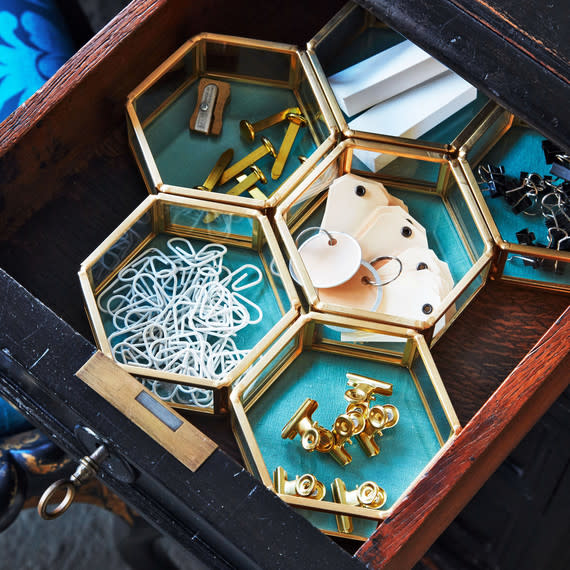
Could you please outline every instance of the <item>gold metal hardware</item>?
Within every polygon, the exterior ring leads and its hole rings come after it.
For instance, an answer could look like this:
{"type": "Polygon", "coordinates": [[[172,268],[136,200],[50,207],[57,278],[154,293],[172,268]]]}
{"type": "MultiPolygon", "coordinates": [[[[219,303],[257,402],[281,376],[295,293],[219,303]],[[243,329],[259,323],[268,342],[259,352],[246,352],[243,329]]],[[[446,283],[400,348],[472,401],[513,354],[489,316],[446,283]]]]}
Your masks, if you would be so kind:
{"type": "Polygon", "coordinates": [[[280,466],[273,472],[273,483],[275,491],[280,494],[285,494],[293,496],[303,497],[321,501],[326,494],[326,489],[324,484],[316,479],[314,475],[308,473],[301,476],[296,475],[295,480],[287,481],[287,472],[280,466]]]}
{"type": "Polygon", "coordinates": [[[364,429],[356,436],[362,448],[369,457],[377,456],[380,452],[380,448],[375,440],[375,435],[382,436],[382,430],[393,427],[398,423],[399,417],[399,413],[396,407],[390,404],[378,405],[373,407],[368,410],[364,429]]]}
{"type": "Polygon", "coordinates": [[[282,430],[281,437],[285,439],[294,439],[297,434],[301,436],[301,443],[304,449],[310,452],[316,450],[322,453],[329,453],[337,462],[343,466],[351,462],[352,456],[343,448],[346,443],[352,444],[350,437],[353,433],[353,425],[351,419],[347,416],[339,416],[335,421],[332,431],[320,426],[311,417],[318,407],[318,403],[314,400],[307,398],[282,430]]]}
{"type": "Polygon", "coordinates": [[[108,457],[108,452],[105,445],[99,445],[95,451],[89,456],[82,457],[76,470],[68,479],[61,479],[51,484],[44,492],[41,497],[37,507],[39,515],[46,520],[53,520],[66,512],[73,502],[78,487],[95,476],[99,469],[99,464],[108,457]],[[63,499],[51,510],[48,508],[52,499],[58,491],[66,491],[63,499]]]}
{"type": "MultiPolygon", "coordinates": [[[[239,175],[237,178],[239,182],[226,193],[232,195],[239,195],[254,186],[256,182],[261,181],[262,183],[266,183],[267,179],[263,172],[256,165],[252,165],[251,168],[252,172],[248,175],[239,175]]],[[[220,214],[213,212],[209,212],[204,216],[203,223],[210,223],[217,219],[220,214]]]]}
{"type": "Polygon", "coordinates": [[[230,148],[223,152],[221,156],[218,159],[214,167],[206,179],[203,185],[197,186],[197,189],[208,191],[212,191],[220,179],[224,171],[230,163],[233,158],[234,151],[230,148]]]}
{"type": "Polygon", "coordinates": [[[224,184],[232,178],[244,171],[247,167],[252,165],[258,160],[264,157],[265,155],[270,154],[275,158],[277,154],[273,145],[267,137],[261,137],[262,144],[260,146],[230,167],[225,170],[221,177],[220,184],[224,184]]]}
{"type": "Polygon", "coordinates": [[[289,113],[300,113],[300,109],[297,107],[291,107],[293,108],[288,108],[266,118],[256,122],[253,124],[246,120],[240,121],[240,135],[243,140],[247,142],[253,142],[256,134],[263,130],[275,125],[286,120],[289,113]]]}
{"type": "Polygon", "coordinates": [[[316,450],[323,453],[328,453],[333,449],[335,441],[334,434],[329,430],[320,426],[311,417],[318,407],[318,403],[314,400],[307,398],[284,427],[281,433],[282,439],[294,439],[298,434],[301,439],[301,444],[304,449],[310,452],[316,450]]]}
{"type": "MultiPolygon", "coordinates": [[[[365,507],[372,509],[377,509],[381,507],[385,504],[387,497],[386,492],[373,481],[367,481],[357,486],[355,490],[351,491],[347,491],[346,486],[343,480],[336,477],[334,481],[331,485],[333,497],[333,501],[340,504],[365,507]]],[[[338,531],[347,534],[353,532],[353,526],[352,517],[345,515],[336,515],[338,531]]]]}
{"type": "Polygon", "coordinates": [[[278,179],[281,175],[297,134],[300,128],[306,126],[307,122],[303,116],[297,113],[289,113],[286,118],[290,122],[282,142],[271,172],[271,176],[273,180],[278,179]]]}
{"type": "Polygon", "coordinates": [[[392,395],[392,384],[374,379],[354,373],[346,373],[347,383],[353,387],[345,392],[345,399],[351,403],[355,403],[368,402],[378,394],[388,396],[392,395]]]}

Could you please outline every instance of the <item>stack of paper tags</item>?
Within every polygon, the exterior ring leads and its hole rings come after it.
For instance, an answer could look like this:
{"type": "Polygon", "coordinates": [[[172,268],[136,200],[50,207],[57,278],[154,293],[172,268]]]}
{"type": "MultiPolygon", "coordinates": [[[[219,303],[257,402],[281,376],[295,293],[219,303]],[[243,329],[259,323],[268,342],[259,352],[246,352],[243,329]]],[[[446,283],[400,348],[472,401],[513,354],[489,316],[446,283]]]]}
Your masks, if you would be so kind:
{"type": "MultiPolygon", "coordinates": [[[[408,40],[398,44],[329,77],[329,83],[342,110],[349,117],[348,126],[353,130],[416,139],[447,119],[475,99],[477,94],[474,87],[408,40]]],[[[372,171],[378,171],[395,159],[395,155],[381,154],[365,151],[357,151],[358,158],[372,171]]]]}
{"type": "MultiPolygon", "coordinates": [[[[405,203],[388,192],[382,183],[352,174],[346,174],[333,181],[330,186],[320,230],[320,242],[323,253],[318,264],[319,272],[327,261],[326,251],[329,238],[337,239],[340,235],[354,238],[360,247],[360,270],[337,286],[321,288],[313,281],[322,302],[372,311],[417,321],[424,321],[437,311],[444,299],[453,289],[454,283],[447,263],[439,259],[435,252],[429,248],[426,230],[409,212],[405,203]]],[[[343,334],[343,340],[379,340],[377,335],[357,332],[343,334]]],[[[314,272],[312,260],[318,257],[303,256],[300,245],[300,252],[310,278],[314,272]]],[[[436,325],[436,333],[454,313],[453,305],[436,325]]],[[[338,269],[331,267],[331,271],[336,273],[338,269]]],[[[347,268],[349,259],[343,266],[347,268]]]]}

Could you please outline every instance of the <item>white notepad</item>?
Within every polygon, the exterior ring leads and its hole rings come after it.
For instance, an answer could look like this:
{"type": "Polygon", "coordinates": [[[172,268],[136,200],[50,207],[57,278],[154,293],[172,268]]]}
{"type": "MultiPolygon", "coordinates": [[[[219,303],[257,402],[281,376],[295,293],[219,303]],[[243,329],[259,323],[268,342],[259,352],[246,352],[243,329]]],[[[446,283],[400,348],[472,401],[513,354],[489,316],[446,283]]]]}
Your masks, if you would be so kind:
{"type": "MultiPolygon", "coordinates": [[[[473,86],[453,72],[449,71],[441,75],[376,105],[348,123],[349,129],[412,139],[416,139],[445,120],[468,104],[475,100],[477,92],[473,86]]],[[[371,170],[376,172],[394,160],[396,156],[366,151],[355,151],[355,155],[371,170]]]]}
{"type": "Polygon", "coordinates": [[[398,44],[335,74],[328,78],[329,83],[342,110],[350,117],[358,113],[429,79],[447,71],[446,67],[408,40],[398,44]]]}

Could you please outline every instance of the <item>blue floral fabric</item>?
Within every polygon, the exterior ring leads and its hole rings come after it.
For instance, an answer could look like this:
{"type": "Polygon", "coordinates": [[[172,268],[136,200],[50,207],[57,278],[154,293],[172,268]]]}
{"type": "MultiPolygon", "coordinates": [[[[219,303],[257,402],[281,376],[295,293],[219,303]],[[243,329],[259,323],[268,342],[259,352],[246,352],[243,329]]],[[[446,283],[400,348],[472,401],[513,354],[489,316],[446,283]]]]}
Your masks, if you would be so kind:
{"type": "Polygon", "coordinates": [[[37,90],[75,51],[73,43],[66,28],[66,24],[54,0],[0,0],[0,122],[37,90]]]}
{"type": "MultiPolygon", "coordinates": [[[[37,90],[74,52],[74,47],[61,14],[54,1],[46,0],[0,0],[0,122],[37,90]]],[[[0,436],[19,432],[32,426],[9,404],[0,398],[0,436]]]]}

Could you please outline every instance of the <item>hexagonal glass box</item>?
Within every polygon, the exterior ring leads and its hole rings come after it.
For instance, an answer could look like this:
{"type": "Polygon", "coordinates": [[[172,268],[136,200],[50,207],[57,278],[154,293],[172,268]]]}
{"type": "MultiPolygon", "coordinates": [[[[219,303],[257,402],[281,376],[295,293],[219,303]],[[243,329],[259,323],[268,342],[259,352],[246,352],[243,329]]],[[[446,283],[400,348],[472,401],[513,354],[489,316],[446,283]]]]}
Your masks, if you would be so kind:
{"type": "Polygon", "coordinates": [[[393,508],[441,450],[460,431],[459,423],[423,336],[406,329],[369,323],[354,319],[316,313],[301,316],[241,380],[230,395],[234,430],[248,468],[284,500],[301,511],[315,525],[329,534],[360,539],[368,537],[380,521],[389,516],[393,508]],[[386,352],[378,348],[339,341],[338,332],[340,328],[356,332],[364,331],[390,335],[403,341],[398,352],[386,352]],[[376,425],[373,418],[378,412],[384,420],[376,425]],[[334,446],[325,445],[331,435],[334,446]]]}
{"type": "Polygon", "coordinates": [[[150,193],[168,193],[258,208],[273,206],[279,201],[282,183],[293,175],[298,177],[312,168],[323,154],[333,146],[338,134],[335,122],[323,98],[307,56],[292,45],[205,33],[190,39],[129,94],[126,108],[130,143],[150,193]],[[253,175],[252,182],[237,187],[241,172],[253,175]],[[250,170],[249,163],[255,164],[262,172],[250,170]],[[243,164],[237,171],[232,167],[243,164]]]}
{"type": "MultiPolygon", "coordinates": [[[[309,305],[315,310],[413,328],[423,332],[430,343],[434,343],[486,282],[494,251],[493,241],[475,201],[468,181],[459,163],[452,155],[359,140],[347,140],[339,144],[276,210],[275,221],[290,260],[290,273],[301,286],[309,305]],[[371,173],[359,158],[363,153],[389,154],[398,170],[394,175],[371,173]]],[[[344,341],[375,342],[381,340],[372,334],[343,334],[344,341]]]]}
{"type": "MultiPolygon", "coordinates": [[[[356,3],[350,1],[307,43],[307,52],[329,105],[342,133],[348,138],[361,138],[383,142],[395,142],[400,137],[402,143],[414,144],[439,152],[450,148],[452,142],[487,102],[488,98],[403,37],[356,3]]],[[[385,167],[388,157],[384,157],[383,162],[371,163],[375,171],[385,167]]]]}
{"type": "Polygon", "coordinates": [[[209,413],[227,412],[227,393],[231,385],[298,315],[300,303],[268,220],[260,211],[173,196],[157,195],[148,197],[82,264],[79,274],[87,311],[97,344],[103,352],[114,359],[127,371],[138,378],[160,398],[174,406],[209,413]]]}
{"type": "Polygon", "coordinates": [[[475,190],[475,197],[488,225],[499,250],[492,276],[504,280],[547,289],[570,291],[570,183],[562,177],[570,177],[570,163],[562,150],[551,144],[539,133],[496,104],[490,102],[476,118],[470,127],[458,140],[460,161],[475,190]]]}

